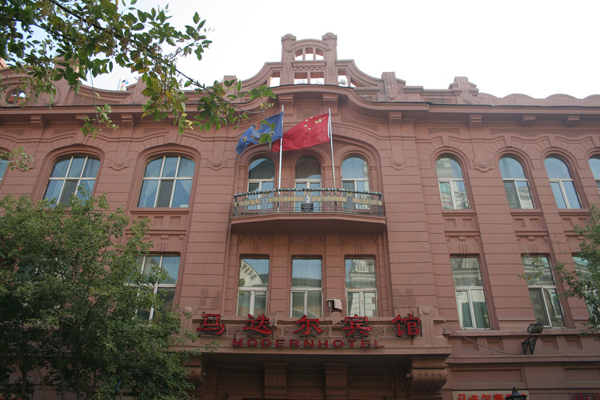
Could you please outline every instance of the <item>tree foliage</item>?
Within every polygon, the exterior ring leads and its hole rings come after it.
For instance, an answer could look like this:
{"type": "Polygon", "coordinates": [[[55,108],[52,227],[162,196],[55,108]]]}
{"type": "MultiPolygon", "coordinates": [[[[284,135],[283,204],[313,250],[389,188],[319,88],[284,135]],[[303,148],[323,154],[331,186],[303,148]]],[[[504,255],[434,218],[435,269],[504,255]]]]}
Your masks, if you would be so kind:
{"type": "Polygon", "coordinates": [[[596,206],[592,206],[590,212],[590,217],[587,225],[583,227],[579,226],[575,230],[586,239],[580,245],[576,260],[575,269],[566,268],[564,264],[560,263],[553,268],[557,277],[565,286],[564,295],[568,297],[576,297],[585,300],[589,310],[590,317],[586,325],[588,333],[600,331],[600,208],[596,206]]]}
{"type": "MultiPolygon", "coordinates": [[[[180,134],[186,129],[197,127],[204,129],[235,123],[241,118],[247,118],[247,110],[242,109],[238,100],[275,97],[272,91],[265,85],[244,93],[240,81],[232,80],[206,85],[196,78],[188,76],[177,69],[177,60],[191,55],[200,61],[211,41],[207,38],[205,24],[196,11],[191,22],[181,30],[170,24],[168,9],[159,7],[144,11],[135,7],[136,0],[132,0],[129,6],[122,0],[5,0],[0,6],[0,55],[15,72],[26,74],[23,88],[27,95],[26,102],[42,94],[56,95],[55,82],[64,79],[77,92],[88,75],[94,77],[111,72],[115,65],[127,68],[133,73],[141,74],[141,80],[146,86],[143,93],[148,99],[143,112],[159,120],[172,113],[180,134]],[[184,90],[194,90],[201,96],[195,105],[194,117],[189,116],[188,97],[184,90]]],[[[96,132],[96,123],[113,126],[109,116],[111,110],[105,105],[97,108],[96,115],[84,125],[83,131],[87,134],[96,132]]]]}
{"type": "Polygon", "coordinates": [[[138,258],[148,251],[149,245],[143,242],[146,226],[145,222],[130,224],[122,209],[110,213],[105,197],[82,199],[73,196],[68,204],[51,204],[45,200],[35,204],[26,197],[16,198],[8,196],[0,201],[0,238],[0,367],[0,387],[25,399],[33,388],[33,382],[39,379],[36,389],[48,394],[54,390],[63,400],[69,393],[78,399],[114,399],[126,394],[141,399],[185,399],[190,385],[185,379],[188,372],[182,363],[190,353],[169,350],[169,346],[180,344],[191,335],[181,331],[179,315],[161,308],[162,300],[147,289],[166,277],[162,271],[155,270],[150,274],[142,274],[138,258]],[[156,307],[152,322],[136,317],[136,310],[156,307]],[[123,245],[124,234],[128,238],[123,245]]]}

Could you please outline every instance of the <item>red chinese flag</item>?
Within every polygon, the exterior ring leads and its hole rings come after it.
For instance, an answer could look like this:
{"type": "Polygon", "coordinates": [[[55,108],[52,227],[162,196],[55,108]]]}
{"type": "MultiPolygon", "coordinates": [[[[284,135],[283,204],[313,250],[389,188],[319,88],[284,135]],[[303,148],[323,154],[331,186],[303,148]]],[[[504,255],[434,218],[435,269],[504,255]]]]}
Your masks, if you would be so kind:
{"type": "MultiPolygon", "coordinates": [[[[304,120],[283,134],[283,151],[296,150],[316,145],[321,143],[325,143],[329,141],[328,130],[328,123],[329,115],[327,114],[320,115],[311,117],[304,120]]],[[[279,151],[281,140],[278,140],[273,142],[271,151],[279,151]]]]}

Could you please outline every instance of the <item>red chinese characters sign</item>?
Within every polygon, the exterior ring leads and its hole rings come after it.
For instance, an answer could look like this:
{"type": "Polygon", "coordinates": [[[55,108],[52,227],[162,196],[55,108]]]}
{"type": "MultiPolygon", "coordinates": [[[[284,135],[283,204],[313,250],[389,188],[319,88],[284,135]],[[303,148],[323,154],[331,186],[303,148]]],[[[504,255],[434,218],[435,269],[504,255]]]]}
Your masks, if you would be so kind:
{"type": "MultiPolygon", "coordinates": [[[[286,344],[293,348],[328,348],[330,344],[336,349],[347,345],[351,348],[381,348],[376,339],[373,343],[364,339],[368,338],[373,328],[369,324],[368,318],[356,315],[352,317],[346,317],[342,329],[346,340],[319,340],[315,347],[314,340],[305,340],[302,344],[300,340],[290,339],[288,344],[284,339],[275,339],[275,347],[282,347],[286,344]]],[[[274,326],[270,325],[270,319],[263,314],[256,316],[248,314],[245,326],[242,330],[250,337],[257,335],[265,337],[274,334],[274,326]]],[[[404,335],[412,337],[421,334],[421,319],[410,314],[404,317],[399,315],[389,322],[396,326],[396,336],[400,337],[404,335]]],[[[318,318],[308,318],[304,315],[294,323],[299,327],[292,332],[305,337],[324,334],[325,330],[319,326],[320,322],[318,318]]],[[[220,336],[225,330],[225,325],[220,322],[221,318],[220,314],[202,314],[203,318],[197,331],[201,334],[205,332],[220,336]]],[[[248,339],[247,347],[270,347],[273,343],[271,339],[258,340],[254,339],[248,339]]],[[[234,338],[234,347],[241,347],[244,340],[234,338]]],[[[495,398],[461,399],[456,400],[499,400],[495,398]]]]}

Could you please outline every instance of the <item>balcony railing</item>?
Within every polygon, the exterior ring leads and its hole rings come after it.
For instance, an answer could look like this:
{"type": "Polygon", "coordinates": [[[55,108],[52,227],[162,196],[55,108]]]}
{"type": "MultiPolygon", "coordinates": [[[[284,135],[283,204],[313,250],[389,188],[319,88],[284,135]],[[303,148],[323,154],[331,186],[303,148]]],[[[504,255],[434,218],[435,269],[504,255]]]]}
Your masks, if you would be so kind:
{"type": "Polygon", "coordinates": [[[294,187],[261,191],[246,192],[234,195],[234,207],[233,216],[281,213],[334,213],[382,216],[382,193],[367,191],[358,191],[342,189],[322,188],[299,189],[294,187]]]}

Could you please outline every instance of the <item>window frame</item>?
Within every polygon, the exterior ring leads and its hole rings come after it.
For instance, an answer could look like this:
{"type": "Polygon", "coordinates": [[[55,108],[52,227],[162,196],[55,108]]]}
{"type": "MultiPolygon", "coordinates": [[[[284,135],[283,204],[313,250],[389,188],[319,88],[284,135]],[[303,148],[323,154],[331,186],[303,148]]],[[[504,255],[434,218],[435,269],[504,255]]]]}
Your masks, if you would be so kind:
{"type": "Polygon", "coordinates": [[[467,184],[461,163],[452,155],[442,155],[436,158],[435,165],[436,176],[438,181],[438,187],[442,209],[445,210],[456,210],[471,209],[471,204],[467,184]],[[454,177],[450,178],[444,178],[439,176],[438,167],[437,163],[443,158],[447,158],[454,162],[458,165],[460,171],[461,177],[459,178],[454,177]],[[460,182],[462,182],[464,189],[464,195],[466,207],[457,207],[457,197],[455,193],[455,184],[460,182]],[[452,208],[445,208],[444,205],[447,204],[442,195],[441,184],[448,184],[452,208]]]}
{"type": "Polygon", "coordinates": [[[1,187],[3,180],[4,182],[5,177],[8,172],[11,161],[6,159],[0,158],[0,185],[1,187]]]}
{"type": "MultiPolygon", "coordinates": [[[[488,306],[484,278],[481,269],[481,265],[477,256],[464,256],[451,256],[450,261],[452,273],[456,305],[459,321],[460,328],[464,330],[490,330],[492,323],[490,313],[490,309],[488,306]],[[455,275],[455,270],[452,261],[456,259],[468,259],[475,260],[478,268],[479,280],[481,280],[481,285],[456,285],[455,275]],[[480,291],[483,295],[483,302],[485,305],[485,310],[487,313],[487,326],[479,327],[477,323],[477,317],[473,300],[472,291],[480,291]],[[467,300],[469,305],[470,319],[472,323],[473,327],[464,326],[464,322],[461,318],[461,311],[460,313],[457,292],[466,292],[467,296],[467,300]]],[[[481,316],[484,321],[486,316],[481,316]]]]}
{"type": "Polygon", "coordinates": [[[377,267],[375,257],[347,257],[344,261],[345,287],[346,293],[346,300],[347,308],[346,312],[347,316],[352,316],[357,313],[351,313],[350,306],[349,293],[359,293],[359,316],[372,317],[378,317],[379,311],[378,286],[377,283],[377,267]],[[354,260],[371,260],[373,264],[373,276],[375,283],[375,287],[362,287],[348,288],[348,275],[346,262],[354,260]],[[366,308],[365,299],[365,293],[373,293],[375,301],[375,309],[374,315],[366,315],[365,308],[366,308]]]}
{"type": "Polygon", "coordinates": [[[307,257],[294,257],[292,260],[292,281],[293,281],[294,261],[297,260],[318,260],[320,263],[319,267],[321,276],[320,283],[320,287],[298,286],[293,286],[293,282],[292,282],[290,286],[290,317],[294,317],[294,310],[293,293],[303,293],[303,314],[309,317],[313,317],[314,316],[308,314],[308,292],[316,292],[320,293],[321,300],[320,305],[319,315],[315,317],[320,318],[324,316],[323,308],[323,263],[321,258],[307,257]]]}
{"type": "Polygon", "coordinates": [[[194,190],[194,179],[196,171],[196,163],[195,159],[187,155],[175,154],[165,154],[149,158],[148,160],[144,165],[143,175],[142,176],[137,205],[138,208],[184,209],[190,209],[192,197],[194,190]],[[174,196],[178,181],[190,181],[190,191],[188,199],[187,207],[182,206],[174,207],[173,204],[174,196]],[[146,182],[150,182],[152,181],[156,181],[158,182],[154,196],[153,206],[141,205],[142,197],[146,182]],[[162,186],[164,181],[173,181],[169,198],[169,206],[158,206],[157,203],[160,197],[162,186]],[[168,157],[177,157],[177,165],[173,177],[164,177],[162,176],[166,162],[165,162],[168,157]],[[193,163],[193,167],[192,176],[179,177],[178,175],[181,164],[181,159],[187,159],[193,163]],[[146,177],[146,171],[149,164],[160,159],[162,159],[159,175],[155,177],[146,177]]]}
{"type": "Polygon", "coordinates": [[[522,162],[521,162],[515,157],[511,155],[505,155],[500,158],[499,163],[498,163],[507,197],[507,201],[509,199],[509,195],[506,186],[507,182],[512,183],[512,188],[514,191],[514,196],[517,200],[518,208],[512,208],[509,200],[509,209],[535,209],[536,207],[530,184],[524,167],[522,162]],[[501,163],[503,159],[511,159],[515,161],[520,167],[524,178],[505,177],[501,167],[501,163]],[[523,203],[517,182],[524,182],[527,188],[529,195],[531,203],[531,207],[523,207],[523,203]]]}
{"type": "Polygon", "coordinates": [[[583,203],[580,195],[577,189],[577,185],[570,168],[569,164],[563,159],[559,157],[554,155],[550,155],[544,159],[544,166],[549,180],[551,184],[551,188],[553,195],[556,204],[559,209],[583,209],[583,203]],[[551,178],[547,166],[546,161],[550,159],[554,159],[559,161],[563,163],[569,175],[569,178],[551,178]],[[577,198],[578,202],[578,207],[572,207],[569,201],[569,199],[565,190],[564,182],[570,182],[572,185],[574,193],[577,198]],[[556,193],[553,188],[553,183],[558,183],[558,185],[565,207],[560,207],[556,197],[556,193]]]}
{"type": "Polygon", "coordinates": [[[599,191],[600,191],[600,156],[595,155],[595,156],[590,157],[588,160],[588,164],[594,178],[599,191]],[[596,161],[598,165],[594,165],[592,164],[592,160],[597,160],[593,163],[596,164],[596,161]]]}
{"type": "Polygon", "coordinates": [[[256,293],[258,292],[265,293],[265,314],[267,313],[268,305],[268,290],[269,284],[267,280],[267,286],[261,287],[257,286],[245,287],[241,287],[239,284],[239,280],[241,276],[242,263],[246,260],[268,260],[268,271],[267,275],[270,276],[270,260],[268,257],[264,258],[258,257],[241,257],[240,260],[240,265],[238,281],[238,292],[236,306],[236,315],[239,317],[246,317],[246,315],[239,315],[240,299],[240,292],[250,293],[250,303],[248,307],[248,314],[255,316],[256,309],[256,293]]]}
{"type": "Polygon", "coordinates": [[[94,155],[81,155],[65,155],[55,159],[52,165],[45,190],[42,198],[51,201],[55,198],[57,204],[61,203],[68,204],[69,199],[63,199],[67,182],[77,182],[75,189],[75,191],[68,195],[69,197],[74,194],[81,198],[78,191],[82,181],[91,181],[92,183],[89,196],[93,195],[99,173],[100,173],[102,161],[94,155]],[[81,171],[78,177],[70,177],[69,174],[73,166],[73,162],[76,158],[79,159],[83,158],[84,162],[82,166],[81,171]],[[98,162],[98,167],[94,176],[86,177],[83,176],[89,160],[94,160],[98,162]],[[52,175],[57,165],[66,160],[70,160],[64,176],[53,177],[52,175]],[[57,197],[48,197],[48,190],[52,182],[59,182],[57,181],[63,182],[57,197]]]}
{"type": "MultiPolygon", "coordinates": [[[[181,255],[173,253],[174,254],[167,254],[152,253],[150,254],[144,255],[140,261],[140,270],[143,275],[147,258],[154,257],[160,257],[159,267],[162,271],[163,267],[164,257],[180,258],[179,259],[177,270],[177,276],[173,278],[175,278],[175,283],[165,283],[157,282],[152,285],[145,285],[148,289],[152,288],[152,291],[155,296],[158,295],[158,291],[161,289],[173,289],[173,310],[176,303],[175,302],[177,282],[179,281],[179,275],[181,267],[181,255]]],[[[151,321],[153,319],[155,311],[155,307],[151,307],[148,311],[148,321],[151,321]]],[[[137,313],[139,317],[139,309],[137,313]]],[[[146,317],[141,319],[146,320],[146,317]]]]}
{"type": "Polygon", "coordinates": [[[527,280],[527,282],[535,318],[537,323],[543,323],[545,327],[552,328],[566,328],[565,314],[559,299],[559,292],[556,284],[556,280],[550,264],[549,258],[544,255],[522,255],[522,262],[524,270],[524,274],[527,280]],[[530,259],[545,260],[545,266],[543,262],[541,267],[547,267],[553,282],[553,285],[545,284],[532,284],[525,269],[526,259],[530,259]],[[562,326],[555,326],[552,319],[545,294],[547,290],[554,290],[556,299],[556,303],[558,306],[558,310],[562,319],[562,326]],[[539,320],[531,296],[532,291],[541,293],[541,296],[543,309],[546,319],[549,323],[548,325],[539,320]]]}

